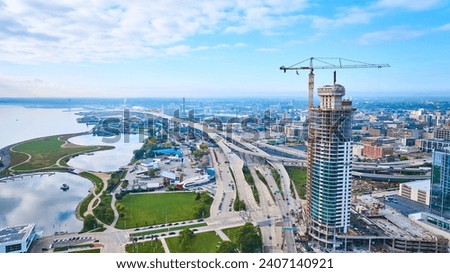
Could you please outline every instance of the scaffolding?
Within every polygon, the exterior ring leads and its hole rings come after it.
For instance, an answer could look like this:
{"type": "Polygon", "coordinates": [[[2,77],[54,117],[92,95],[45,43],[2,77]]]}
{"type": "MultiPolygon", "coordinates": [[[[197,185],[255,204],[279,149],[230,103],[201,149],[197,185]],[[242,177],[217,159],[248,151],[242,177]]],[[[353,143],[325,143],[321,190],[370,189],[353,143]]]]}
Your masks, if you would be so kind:
{"type": "Polygon", "coordinates": [[[326,248],[333,248],[336,233],[346,233],[350,220],[351,177],[352,161],[352,133],[351,128],[352,116],[354,109],[350,100],[341,100],[346,91],[343,86],[337,84],[330,86],[328,85],[318,89],[321,100],[320,107],[313,107],[309,109],[307,165],[308,163],[307,174],[308,179],[307,188],[307,214],[308,232],[311,237],[319,242],[320,246],[326,248]]]}

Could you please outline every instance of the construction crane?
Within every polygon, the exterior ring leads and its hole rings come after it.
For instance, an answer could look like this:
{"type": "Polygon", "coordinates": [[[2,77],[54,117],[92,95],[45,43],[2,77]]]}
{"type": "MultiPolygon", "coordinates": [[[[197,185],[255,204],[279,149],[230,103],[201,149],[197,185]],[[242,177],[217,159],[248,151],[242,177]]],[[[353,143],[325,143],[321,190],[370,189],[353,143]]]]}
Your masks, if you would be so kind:
{"type": "MultiPolygon", "coordinates": [[[[298,75],[298,70],[310,70],[309,76],[308,95],[308,109],[311,109],[313,106],[314,78],[314,69],[336,69],[359,68],[377,68],[390,67],[390,64],[373,64],[341,58],[319,58],[311,57],[288,67],[282,66],[279,68],[285,72],[288,70],[296,70],[298,75]],[[301,64],[309,62],[309,66],[305,66],[301,64]],[[338,64],[331,63],[331,61],[338,62],[338,64]],[[343,64],[343,62],[348,62],[351,64],[343,64]]],[[[336,70],[334,73],[334,83],[336,83],[336,70]]]]}

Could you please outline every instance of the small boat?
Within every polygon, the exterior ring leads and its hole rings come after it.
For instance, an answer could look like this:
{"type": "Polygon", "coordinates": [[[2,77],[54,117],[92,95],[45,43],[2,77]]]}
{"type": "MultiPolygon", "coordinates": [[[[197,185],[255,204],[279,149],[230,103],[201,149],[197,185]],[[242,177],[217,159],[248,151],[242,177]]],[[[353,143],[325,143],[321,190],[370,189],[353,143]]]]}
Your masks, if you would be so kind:
{"type": "Polygon", "coordinates": [[[60,188],[61,190],[65,191],[69,190],[69,186],[66,184],[62,184],[60,188]]]}

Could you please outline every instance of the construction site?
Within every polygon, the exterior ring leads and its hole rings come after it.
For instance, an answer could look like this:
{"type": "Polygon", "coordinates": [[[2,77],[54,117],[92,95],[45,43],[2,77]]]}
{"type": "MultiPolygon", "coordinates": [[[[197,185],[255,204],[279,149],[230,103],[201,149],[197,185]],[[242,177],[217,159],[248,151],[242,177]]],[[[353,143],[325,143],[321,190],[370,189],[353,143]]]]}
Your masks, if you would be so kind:
{"type": "Polygon", "coordinates": [[[409,252],[432,253],[444,253],[448,252],[448,239],[438,235],[433,234],[396,210],[385,204],[379,199],[366,195],[353,198],[351,213],[350,228],[347,234],[338,234],[336,237],[336,251],[379,252],[409,252]]]}
{"type": "MultiPolygon", "coordinates": [[[[336,72],[335,70],[333,84],[318,88],[318,95],[320,99],[320,105],[315,107],[313,102],[314,88],[314,69],[375,68],[389,67],[389,64],[370,64],[339,58],[309,58],[292,66],[279,68],[285,72],[289,70],[310,70],[308,82],[308,124],[306,204],[302,207],[304,219],[299,220],[305,227],[303,234],[298,234],[297,241],[303,243],[303,250],[321,252],[398,252],[447,253],[449,248],[449,239],[442,236],[432,234],[410,219],[399,211],[377,199],[369,195],[352,195],[352,115],[355,110],[352,105],[352,101],[345,97],[345,87],[336,83],[336,72]],[[344,61],[351,64],[343,64],[344,61]],[[334,63],[337,59],[339,64],[334,63]]],[[[360,193],[366,191],[361,188],[360,193]]]]}

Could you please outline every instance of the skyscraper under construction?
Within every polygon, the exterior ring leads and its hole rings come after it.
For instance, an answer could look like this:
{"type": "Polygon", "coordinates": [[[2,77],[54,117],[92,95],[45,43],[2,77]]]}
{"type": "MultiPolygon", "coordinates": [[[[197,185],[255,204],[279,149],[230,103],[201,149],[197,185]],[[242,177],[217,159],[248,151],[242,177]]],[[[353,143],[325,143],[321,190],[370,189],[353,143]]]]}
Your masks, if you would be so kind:
{"type": "Polygon", "coordinates": [[[321,106],[309,108],[308,151],[307,213],[308,233],[322,248],[333,248],[335,235],[341,233],[346,233],[350,222],[350,212],[352,169],[352,133],[351,128],[353,108],[350,100],[343,99],[345,92],[344,86],[337,84],[317,88],[321,106]]]}

